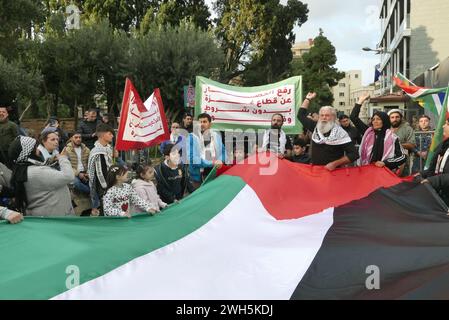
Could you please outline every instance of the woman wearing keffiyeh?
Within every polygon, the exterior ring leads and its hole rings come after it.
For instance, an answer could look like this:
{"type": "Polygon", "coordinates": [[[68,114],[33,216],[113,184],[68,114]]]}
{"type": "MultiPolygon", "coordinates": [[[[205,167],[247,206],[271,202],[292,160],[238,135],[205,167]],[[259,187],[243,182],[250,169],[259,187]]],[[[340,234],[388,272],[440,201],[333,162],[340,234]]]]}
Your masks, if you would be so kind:
{"type": "Polygon", "coordinates": [[[360,148],[360,154],[359,165],[366,165],[373,164],[379,167],[386,167],[392,170],[398,169],[406,160],[406,156],[398,138],[391,129],[391,125],[389,117],[385,112],[375,112],[372,118],[371,126],[367,126],[359,117],[361,107],[365,101],[369,99],[369,95],[360,97],[351,114],[351,120],[359,131],[363,136],[360,148]]]}
{"type": "Polygon", "coordinates": [[[72,182],[74,178],[73,170],[69,161],[66,157],[59,155],[57,157],[58,163],[54,163],[44,162],[37,149],[38,143],[34,138],[19,136],[14,140],[9,149],[9,157],[13,163],[13,170],[11,182],[16,194],[16,205],[19,210],[25,214],[31,216],[64,216],[74,214],[68,184],[72,182]],[[59,164],[60,171],[56,169],[56,164],[59,164]]]}

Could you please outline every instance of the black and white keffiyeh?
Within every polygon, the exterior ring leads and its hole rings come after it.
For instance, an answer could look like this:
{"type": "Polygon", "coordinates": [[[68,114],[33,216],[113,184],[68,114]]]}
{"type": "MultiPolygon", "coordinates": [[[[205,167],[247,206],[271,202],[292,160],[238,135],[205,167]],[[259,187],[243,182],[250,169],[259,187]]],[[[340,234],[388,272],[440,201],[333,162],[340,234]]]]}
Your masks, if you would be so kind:
{"type": "Polygon", "coordinates": [[[318,144],[337,145],[343,145],[351,142],[352,141],[350,137],[346,131],[340,126],[336,124],[327,137],[318,130],[318,127],[316,127],[313,133],[312,138],[313,141],[318,144]]]}
{"type": "Polygon", "coordinates": [[[9,156],[11,160],[14,164],[23,162],[27,161],[35,148],[37,144],[37,140],[31,137],[19,136],[12,144],[10,148],[10,152],[9,156]]]}
{"type": "Polygon", "coordinates": [[[28,167],[34,165],[45,165],[39,160],[41,160],[36,154],[36,148],[38,144],[37,140],[31,137],[19,136],[14,140],[9,149],[9,159],[13,164],[13,168],[11,180],[11,186],[15,189],[16,197],[16,204],[19,210],[25,213],[26,201],[26,193],[24,183],[28,181],[28,167]]]}
{"type": "MultiPolygon", "coordinates": [[[[445,152],[437,156],[440,158],[438,159],[436,169],[435,174],[442,174],[444,171],[446,164],[449,159],[449,148],[447,148],[445,152]]],[[[446,142],[444,143],[449,144],[449,140],[446,142]]],[[[443,149],[444,151],[444,148],[443,149]]]]}
{"type": "Polygon", "coordinates": [[[269,149],[273,152],[280,154],[284,154],[286,150],[287,137],[285,133],[281,128],[281,130],[277,129],[269,129],[264,132],[262,149],[266,151],[269,149]],[[273,138],[273,136],[276,136],[275,140],[271,141],[273,138]],[[279,139],[276,138],[279,137],[279,139]],[[270,146],[270,148],[267,147],[270,146]]]}
{"type": "Polygon", "coordinates": [[[102,170],[100,156],[103,155],[105,159],[107,167],[109,169],[112,165],[112,160],[113,154],[112,147],[108,145],[104,146],[97,141],[92,149],[89,157],[88,166],[89,184],[91,192],[91,197],[97,194],[96,185],[96,179],[98,178],[99,183],[103,189],[107,189],[107,183],[104,177],[107,173],[103,173],[102,170]]]}

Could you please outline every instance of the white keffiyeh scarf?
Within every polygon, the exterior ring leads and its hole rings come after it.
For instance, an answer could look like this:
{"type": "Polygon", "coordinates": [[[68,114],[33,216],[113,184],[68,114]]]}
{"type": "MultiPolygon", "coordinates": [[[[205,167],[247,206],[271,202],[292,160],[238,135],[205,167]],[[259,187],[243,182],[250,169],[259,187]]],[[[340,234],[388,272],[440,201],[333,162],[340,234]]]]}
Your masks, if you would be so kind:
{"type": "Polygon", "coordinates": [[[103,155],[105,156],[106,164],[109,169],[112,165],[112,149],[109,145],[105,146],[101,145],[97,140],[90,154],[89,158],[88,165],[89,185],[91,189],[91,194],[96,194],[96,178],[98,177],[100,185],[105,189],[107,188],[107,183],[104,177],[101,166],[100,156],[103,155]]]}
{"type": "Polygon", "coordinates": [[[449,148],[448,148],[445,153],[444,156],[441,157],[438,162],[439,164],[437,165],[435,174],[442,174],[443,172],[449,157],[449,148]]]}
{"type": "Polygon", "coordinates": [[[351,142],[352,141],[350,137],[346,131],[340,126],[336,124],[327,137],[321,133],[318,129],[318,127],[316,127],[313,133],[312,138],[313,141],[318,144],[335,145],[343,145],[351,142]]]}
{"type": "Polygon", "coordinates": [[[286,147],[287,137],[284,131],[282,130],[273,129],[269,129],[264,132],[264,133],[262,149],[266,151],[268,150],[268,145],[270,145],[270,151],[280,154],[284,154],[286,150],[286,147]],[[271,132],[275,135],[276,139],[275,141],[270,141],[271,132]],[[279,142],[278,144],[277,138],[280,133],[279,142]]]}
{"type": "Polygon", "coordinates": [[[210,142],[208,146],[205,146],[204,134],[200,134],[199,144],[200,150],[201,158],[204,159],[211,161],[216,159],[216,151],[217,143],[216,141],[217,137],[215,132],[210,131],[210,142]],[[212,159],[206,159],[206,152],[209,151],[212,159]]]}

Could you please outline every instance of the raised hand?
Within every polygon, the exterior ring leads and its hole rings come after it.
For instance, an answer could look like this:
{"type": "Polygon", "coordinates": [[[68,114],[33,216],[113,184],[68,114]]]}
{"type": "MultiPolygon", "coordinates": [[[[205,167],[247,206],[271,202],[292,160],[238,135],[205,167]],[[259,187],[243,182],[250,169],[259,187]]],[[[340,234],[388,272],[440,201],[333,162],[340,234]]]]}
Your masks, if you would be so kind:
{"type": "Polygon", "coordinates": [[[359,97],[358,104],[363,105],[364,102],[370,99],[370,94],[366,92],[361,96],[359,97]]]}
{"type": "Polygon", "coordinates": [[[317,95],[315,92],[309,92],[306,97],[306,99],[311,100],[315,99],[317,95]]]}

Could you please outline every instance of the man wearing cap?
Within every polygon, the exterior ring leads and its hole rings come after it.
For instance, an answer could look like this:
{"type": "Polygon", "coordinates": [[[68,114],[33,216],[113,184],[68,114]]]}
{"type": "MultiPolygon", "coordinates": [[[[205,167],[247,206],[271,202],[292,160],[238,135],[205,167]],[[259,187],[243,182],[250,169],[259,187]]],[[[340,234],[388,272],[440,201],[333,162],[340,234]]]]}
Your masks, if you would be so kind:
{"type": "Polygon", "coordinates": [[[415,136],[413,128],[403,119],[403,114],[401,110],[397,109],[394,109],[388,112],[388,114],[392,126],[392,130],[399,138],[403,148],[409,151],[415,150],[416,144],[415,136]]]}
{"type": "MultiPolygon", "coordinates": [[[[397,135],[402,146],[406,150],[407,156],[416,149],[416,145],[415,132],[406,120],[405,122],[403,118],[404,117],[403,112],[399,109],[394,109],[390,111],[389,110],[388,114],[389,115],[393,133],[397,135]]],[[[407,169],[408,161],[407,161],[405,166],[401,171],[408,175],[407,169]]]]}

